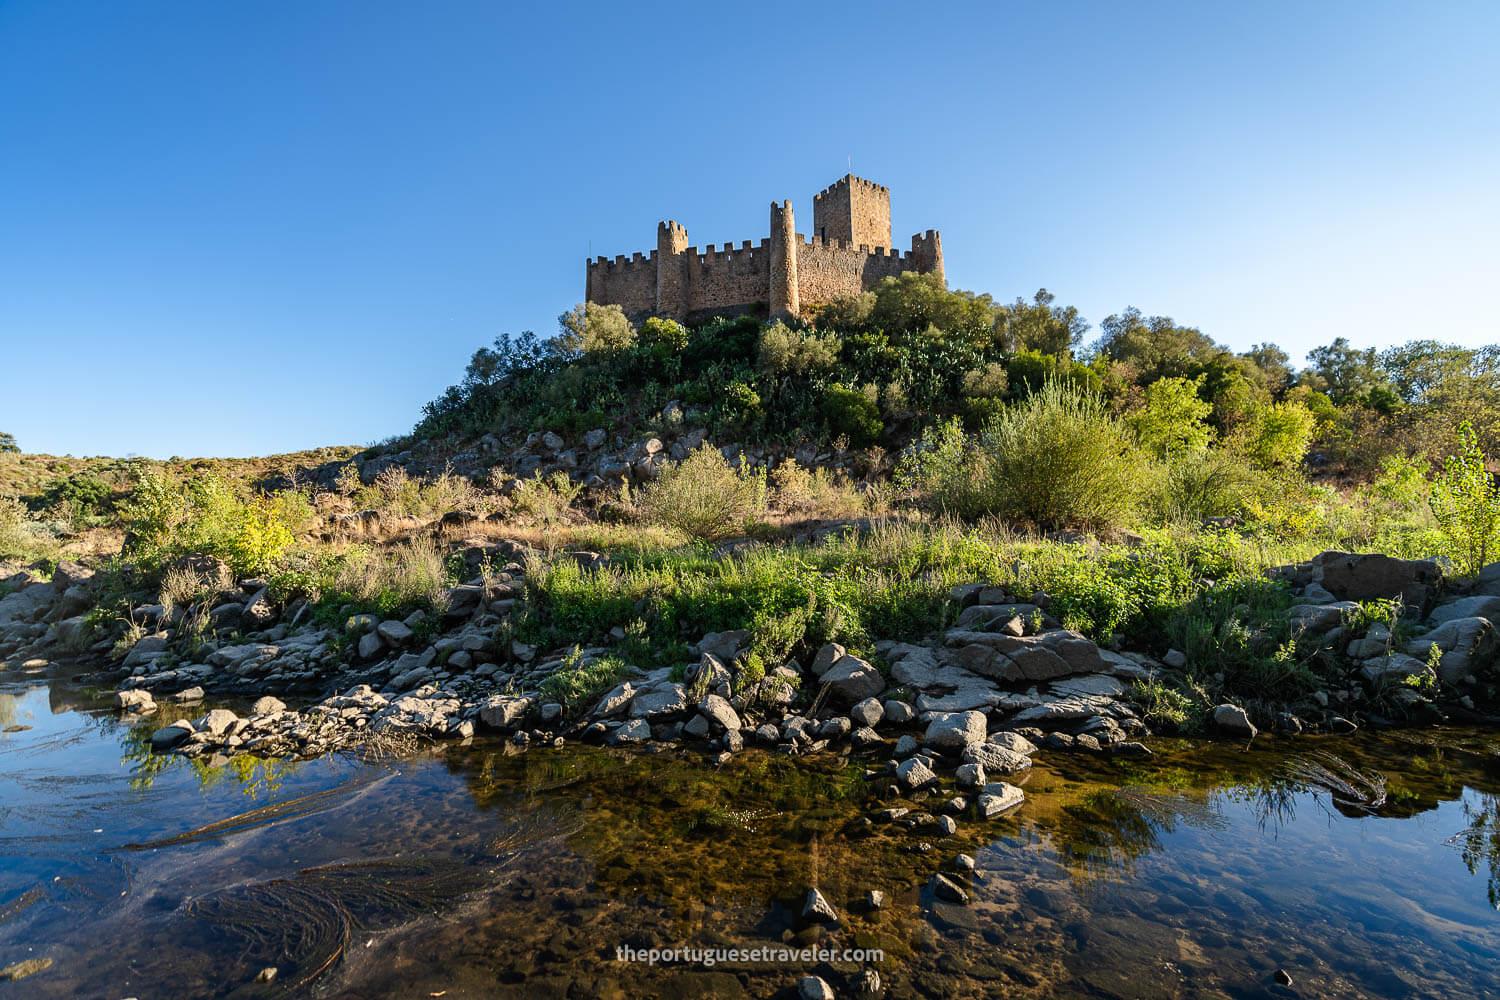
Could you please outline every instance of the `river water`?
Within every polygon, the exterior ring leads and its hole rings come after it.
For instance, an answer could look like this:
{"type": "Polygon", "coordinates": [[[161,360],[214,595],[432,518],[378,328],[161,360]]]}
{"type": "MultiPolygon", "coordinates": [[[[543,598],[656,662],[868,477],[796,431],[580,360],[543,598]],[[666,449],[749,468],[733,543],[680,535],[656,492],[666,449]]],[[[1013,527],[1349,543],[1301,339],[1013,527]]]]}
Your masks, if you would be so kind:
{"type": "Polygon", "coordinates": [[[1500,994],[1500,737],[1468,731],[1424,731],[1338,739],[1259,739],[1252,745],[1156,741],[1157,757],[1127,764],[1044,752],[1024,784],[1028,800],[1017,813],[988,823],[961,818],[957,835],[864,819],[892,803],[933,812],[947,799],[893,803],[869,762],[745,752],[721,768],[691,751],[619,752],[580,747],[526,750],[479,739],[381,763],[333,757],[294,764],[240,758],[219,768],[143,749],[160,716],[133,727],[68,678],[0,676],[0,756],[0,969],[24,962],[25,978],[0,983],[0,1000],[16,997],[736,997],[791,996],[801,975],[819,973],[846,997],[872,968],[890,997],[1486,997],[1500,994]],[[665,963],[621,960],[619,949],[825,948],[879,951],[879,958],[665,963]],[[799,917],[804,893],[816,884],[840,915],[836,925],[808,925],[799,917]],[[931,877],[946,872],[968,896],[962,903],[938,898],[931,877]],[[1372,810],[1360,775],[1387,796],[1372,810]],[[877,911],[863,905],[870,889],[887,896],[877,911]],[[974,858],[974,872],[956,870],[960,852],[974,858]]]}

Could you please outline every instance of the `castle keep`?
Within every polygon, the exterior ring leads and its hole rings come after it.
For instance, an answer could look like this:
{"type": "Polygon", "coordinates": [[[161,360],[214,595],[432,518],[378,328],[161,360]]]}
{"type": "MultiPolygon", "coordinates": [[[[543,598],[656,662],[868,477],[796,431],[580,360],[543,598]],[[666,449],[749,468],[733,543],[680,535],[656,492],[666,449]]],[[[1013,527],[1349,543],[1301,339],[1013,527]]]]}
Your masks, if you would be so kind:
{"type": "Polygon", "coordinates": [[[686,228],[671,220],[658,224],[657,247],[647,255],[599,257],[586,264],[586,299],[599,305],[618,304],[633,320],[654,314],[694,324],[712,316],[764,311],[772,315],[794,315],[809,307],[868,290],[883,278],[909,271],[945,275],[939,232],[932,230],[913,236],[907,255],[891,248],[890,189],[849,174],[814,197],[813,236],[797,233],[790,201],[770,204],[770,239],[700,249],[688,245],[686,228]]]}

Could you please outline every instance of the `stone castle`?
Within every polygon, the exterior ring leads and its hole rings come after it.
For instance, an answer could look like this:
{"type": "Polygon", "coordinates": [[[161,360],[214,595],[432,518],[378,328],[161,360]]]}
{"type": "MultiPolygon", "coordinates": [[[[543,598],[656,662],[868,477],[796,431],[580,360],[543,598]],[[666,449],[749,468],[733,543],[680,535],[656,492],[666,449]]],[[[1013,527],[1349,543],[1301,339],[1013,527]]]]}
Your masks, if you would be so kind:
{"type": "Polygon", "coordinates": [[[618,304],[634,321],[652,315],[693,323],[718,315],[762,313],[774,316],[797,315],[809,307],[868,290],[883,278],[907,272],[930,273],[944,279],[940,234],[932,229],[912,237],[909,254],[891,248],[890,189],[848,174],[814,197],[814,235],[809,239],[796,232],[790,201],[770,204],[770,238],[717,249],[711,243],[703,250],[688,245],[687,230],[671,219],[658,225],[657,248],[649,253],[588,260],[586,267],[586,300],[600,305],[618,304]]]}

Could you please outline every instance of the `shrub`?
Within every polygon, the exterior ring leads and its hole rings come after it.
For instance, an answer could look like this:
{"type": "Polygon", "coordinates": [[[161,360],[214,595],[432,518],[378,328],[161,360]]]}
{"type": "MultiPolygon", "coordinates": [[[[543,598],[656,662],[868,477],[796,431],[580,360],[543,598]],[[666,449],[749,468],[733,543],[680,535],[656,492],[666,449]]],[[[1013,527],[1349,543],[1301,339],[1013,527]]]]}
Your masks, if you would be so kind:
{"type": "Polygon", "coordinates": [[[865,509],[865,500],[841,475],[833,474],[822,468],[806,469],[793,460],[788,459],[777,466],[771,476],[774,500],[777,506],[790,513],[843,517],[854,516],[865,509]]]}
{"type": "Polygon", "coordinates": [[[541,684],[540,691],[541,698],[562,704],[569,716],[576,715],[628,677],[637,676],[641,673],[616,655],[607,655],[588,662],[583,661],[579,647],[575,646],[562,665],[541,684]]]}
{"type": "Polygon", "coordinates": [[[11,453],[19,453],[20,449],[14,436],[7,432],[0,432],[0,454],[11,453]]]}
{"type": "Polygon", "coordinates": [[[666,357],[680,353],[686,348],[689,340],[689,331],[682,324],[670,319],[652,316],[646,319],[638,333],[638,343],[658,357],[666,357]]]}
{"type": "Polygon", "coordinates": [[[254,495],[243,501],[228,483],[215,476],[205,476],[178,486],[158,470],[147,469],[121,512],[130,530],[130,553],[155,565],[188,552],[203,552],[223,558],[236,572],[259,575],[270,572],[291,545],[295,534],[313,514],[307,498],[296,491],[254,495]]]}
{"type": "Polygon", "coordinates": [[[548,476],[539,476],[521,481],[510,498],[513,510],[533,518],[548,526],[554,525],[566,518],[582,489],[582,484],[574,483],[565,472],[557,471],[548,476]]]}
{"type": "Polygon", "coordinates": [[[972,517],[982,512],[985,504],[979,484],[983,471],[983,463],[973,441],[965,435],[959,421],[954,419],[929,428],[908,450],[898,466],[894,477],[896,488],[925,508],[939,513],[961,517],[972,517]]]}
{"type": "Polygon", "coordinates": [[[761,368],[773,375],[806,375],[832,368],[837,362],[843,341],[834,333],[820,335],[814,332],[793,329],[778,321],[765,328],[760,337],[758,352],[761,368]]]}
{"type": "Polygon", "coordinates": [[[1217,450],[1177,455],[1167,462],[1156,481],[1157,489],[1152,500],[1153,512],[1160,521],[1200,521],[1206,518],[1240,516],[1246,514],[1253,502],[1268,490],[1268,477],[1236,453],[1217,450]]]}
{"type": "Polygon", "coordinates": [[[1461,451],[1449,457],[1433,486],[1430,502],[1432,511],[1455,559],[1466,574],[1477,574],[1500,547],[1500,486],[1488,471],[1473,427],[1466,421],[1460,427],[1461,451]]]}
{"type": "Polygon", "coordinates": [[[636,332],[619,305],[600,305],[586,301],[558,317],[561,330],[558,340],[558,348],[567,353],[591,354],[601,352],[622,351],[636,342],[636,332]]]}
{"type": "Polygon", "coordinates": [[[1026,400],[1003,411],[979,436],[980,481],[979,513],[993,514],[1047,528],[1075,527],[1105,530],[1119,528],[1137,511],[1142,497],[1141,470],[1150,462],[1138,451],[1128,430],[1109,414],[1100,395],[1075,390],[1054,379],[1026,400]]]}
{"type": "Polygon", "coordinates": [[[872,385],[863,390],[834,385],[829,387],[825,392],[822,405],[823,415],[832,433],[836,436],[845,436],[854,447],[865,447],[878,442],[884,429],[878,404],[878,393],[872,385]]]}
{"type": "Polygon", "coordinates": [[[0,558],[23,556],[29,553],[32,541],[32,534],[29,528],[29,511],[25,504],[14,496],[0,495],[0,558]]]}
{"type": "Polygon", "coordinates": [[[742,463],[738,470],[732,468],[718,450],[705,442],[680,463],[665,465],[656,480],[637,491],[634,503],[645,520],[675,529],[694,538],[711,541],[741,532],[765,507],[766,489],[764,475],[750,470],[742,463]]]}

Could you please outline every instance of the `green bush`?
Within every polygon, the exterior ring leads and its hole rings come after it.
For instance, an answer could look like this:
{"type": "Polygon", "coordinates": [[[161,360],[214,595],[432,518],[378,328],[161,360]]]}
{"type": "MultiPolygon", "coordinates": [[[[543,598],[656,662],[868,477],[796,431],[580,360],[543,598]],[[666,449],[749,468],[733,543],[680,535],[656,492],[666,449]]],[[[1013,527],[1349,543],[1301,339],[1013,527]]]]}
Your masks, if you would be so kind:
{"type": "Polygon", "coordinates": [[[559,316],[561,331],[557,344],[563,352],[588,354],[626,350],[636,342],[636,332],[619,305],[599,305],[591,302],[577,304],[572,310],[559,316]]]}
{"type": "Polygon", "coordinates": [[[1295,400],[1254,407],[1236,437],[1235,445],[1263,468],[1294,467],[1300,464],[1308,449],[1317,421],[1312,411],[1295,400]]]}
{"type": "Polygon", "coordinates": [[[1444,470],[1433,485],[1430,502],[1432,511],[1455,559],[1466,574],[1477,574],[1500,548],[1500,486],[1486,468],[1485,457],[1479,447],[1477,435],[1469,423],[1465,421],[1460,428],[1461,451],[1446,460],[1444,470]]]}
{"type": "Polygon", "coordinates": [[[1236,453],[1215,449],[1210,451],[1180,454],[1171,458],[1162,468],[1155,480],[1156,488],[1151,499],[1152,513],[1158,521],[1200,521],[1207,518],[1243,516],[1270,488],[1270,478],[1236,453]]]}
{"type": "Polygon", "coordinates": [[[837,362],[843,343],[835,333],[820,334],[810,331],[793,329],[779,321],[765,328],[761,335],[758,349],[759,363],[764,370],[775,376],[789,375],[804,376],[832,368],[837,362]]]}
{"type": "Polygon", "coordinates": [[[1078,391],[1054,379],[1024,401],[1004,411],[980,433],[978,448],[981,476],[980,512],[1049,529],[1069,527],[1111,531],[1124,526],[1138,510],[1143,498],[1142,470],[1151,463],[1136,447],[1130,432],[1109,413],[1100,395],[1078,391]]]}
{"type": "Polygon", "coordinates": [[[751,471],[742,463],[738,470],[732,468],[718,450],[705,442],[680,463],[665,465],[656,480],[637,490],[634,500],[637,509],[646,521],[675,529],[693,538],[710,541],[743,532],[765,508],[766,486],[764,474],[751,471]]]}
{"type": "Polygon", "coordinates": [[[582,660],[580,647],[575,646],[562,665],[541,684],[540,695],[543,699],[561,703],[570,717],[582,712],[625,679],[640,675],[640,671],[614,655],[607,655],[586,663],[582,660]]]}
{"type": "Polygon", "coordinates": [[[833,436],[845,436],[853,447],[866,447],[879,441],[884,429],[878,402],[878,394],[871,385],[862,390],[835,385],[829,387],[824,394],[822,404],[823,415],[833,436]]]}
{"type": "Polygon", "coordinates": [[[1207,448],[1210,435],[1205,420],[1213,409],[1211,404],[1199,398],[1198,392],[1204,380],[1202,375],[1195,380],[1171,377],[1161,378],[1147,386],[1144,391],[1141,405],[1125,418],[1144,448],[1161,457],[1179,454],[1201,452],[1207,448]]]}
{"type": "Polygon", "coordinates": [[[129,554],[155,566],[192,551],[211,554],[226,560],[237,573],[261,575],[272,571],[293,542],[295,533],[313,516],[308,498],[294,491],[240,497],[228,483],[217,476],[204,476],[178,485],[157,469],[143,471],[135,490],[121,511],[130,532],[129,554]]]}

